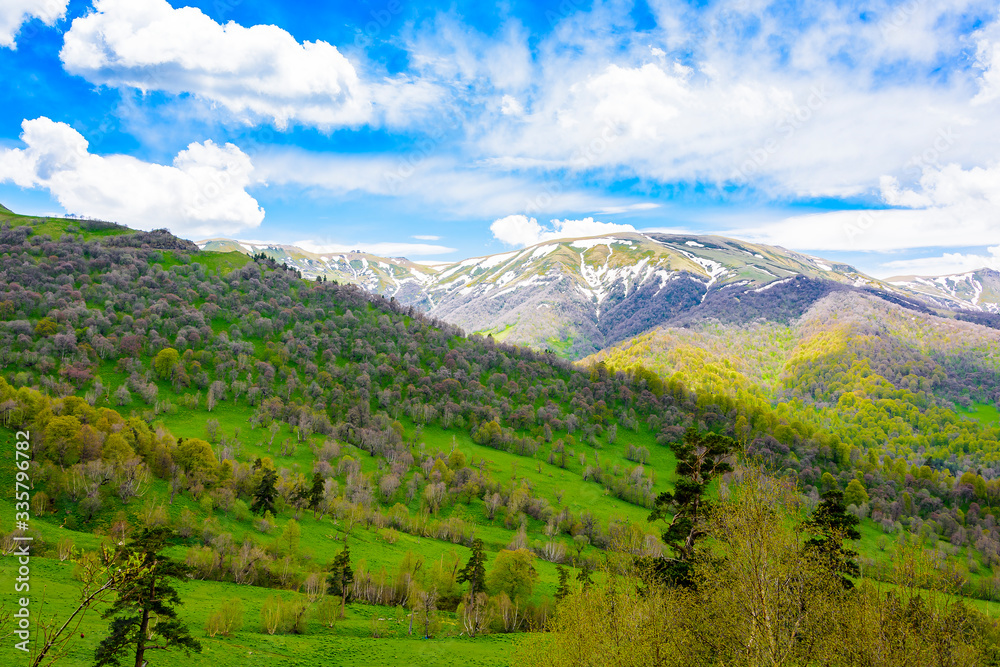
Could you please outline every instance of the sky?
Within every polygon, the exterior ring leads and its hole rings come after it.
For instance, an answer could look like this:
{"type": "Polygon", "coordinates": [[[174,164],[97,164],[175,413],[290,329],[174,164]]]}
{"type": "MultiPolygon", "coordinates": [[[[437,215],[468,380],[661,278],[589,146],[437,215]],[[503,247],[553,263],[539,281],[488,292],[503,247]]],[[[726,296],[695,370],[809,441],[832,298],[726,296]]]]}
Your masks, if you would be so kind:
{"type": "Polygon", "coordinates": [[[873,275],[939,275],[1000,266],[1000,8],[995,0],[815,1],[507,1],[495,3],[380,0],[329,3],[239,0],[4,0],[0,4],[0,70],[4,81],[0,118],[0,202],[16,212],[100,218],[146,229],[163,227],[192,240],[220,237],[296,244],[314,250],[361,250],[419,260],[459,260],[556,238],[636,230],[725,235],[848,262],[873,275]]]}

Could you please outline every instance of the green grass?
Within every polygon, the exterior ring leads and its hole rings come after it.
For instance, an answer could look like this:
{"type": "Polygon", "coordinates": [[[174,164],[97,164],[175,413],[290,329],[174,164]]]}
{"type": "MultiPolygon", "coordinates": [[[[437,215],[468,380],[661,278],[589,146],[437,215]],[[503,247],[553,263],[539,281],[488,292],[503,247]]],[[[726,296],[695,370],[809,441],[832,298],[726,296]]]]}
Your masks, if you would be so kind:
{"type": "MultiPolygon", "coordinates": [[[[311,665],[424,665],[441,667],[463,665],[504,666],[522,635],[495,635],[474,639],[461,637],[457,618],[452,614],[442,614],[442,631],[437,638],[421,639],[415,626],[413,637],[407,634],[407,621],[399,622],[396,609],[355,604],[348,605],[346,617],[330,629],[318,622],[311,604],[305,635],[268,634],[260,629],[260,610],[267,598],[275,594],[287,599],[300,595],[290,591],[278,591],[220,582],[187,581],[177,583],[176,587],[183,601],[182,617],[204,650],[189,657],[178,651],[156,651],[148,655],[153,665],[199,667],[243,667],[247,665],[269,665],[293,667],[311,665]],[[224,600],[236,597],[243,602],[244,628],[229,638],[209,638],[204,630],[205,622],[224,600]],[[383,638],[372,638],[372,617],[381,620],[383,638]]],[[[32,610],[48,618],[66,618],[76,605],[78,585],[72,578],[73,563],[36,557],[32,562],[32,610]]],[[[107,633],[108,621],[101,620],[100,609],[87,614],[73,636],[68,655],[57,664],[69,667],[93,664],[93,650],[107,633]]],[[[10,637],[0,647],[0,664],[13,665],[27,664],[22,652],[13,649],[10,637]]],[[[17,566],[13,558],[4,558],[0,563],[0,580],[11,582],[17,566]]]]}
{"type": "Polygon", "coordinates": [[[1000,426],[1000,410],[994,405],[975,402],[972,407],[967,409],[956,405],[956,411],[961,415],[971,417],[985,426],[990,427],[996,427],[1000,426]]]}
{"type": "Polygon", "coordinates": [[[134,233],[134,230],[122,226],[118,226],[105,229],[90,230],[84,229],[86,221],[62,218],[29,216],[16,214],[5,208],[0,211],[0,225],[6,223],[13,227],[28,225],[32,227],[33,234],[46,234],[56,240],[64,234],[80,234],[87,241],[114,236],[134,233]]]}

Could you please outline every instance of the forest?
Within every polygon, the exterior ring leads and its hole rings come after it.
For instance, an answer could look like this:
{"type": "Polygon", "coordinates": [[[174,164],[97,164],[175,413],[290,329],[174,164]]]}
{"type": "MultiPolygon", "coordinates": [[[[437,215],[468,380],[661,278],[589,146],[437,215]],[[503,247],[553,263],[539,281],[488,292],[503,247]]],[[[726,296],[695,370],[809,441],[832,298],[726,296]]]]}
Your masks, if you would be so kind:
{"type": "MultiPolygon", "coordinates": [[[[30,447],[31,463],[19,469],[12,454],[2,463],[4,483],[31,480],[30,530],[14,528],[15,503],[2,500],[2,550],[11,555],[20,538],[32,537],[32,554],[60,593],[38,614],[32,664],[114,664],[156,634],[169,649],[150,664],[179,664],[187,651],[218,664],[241,664],[228,647],[251,645],[287,665],[337,646],[351,648],[344,664],[402,659],[439,664],[474,653],[491,664],[563,664],[586,626],[593,640],[626,648],[637,635],[654,637],[625,662],[608,654],[574,664],[690,664],[870,664],[879,651],[904,664],[988,664],[996,658],[996,628],[979,609],[1000,594],[1000,536],[995,518],[1000,489],[994,475],[1000,430],[957,416],[945,399],[996,400],[997,396],[965,391],[967,356],[926,359],[856,330],[832,340],[822,332],[796,352],[769,402],[731,364],[717,363],[696,347],[673,349],[680,372],[635,354],[579,364],[471,334],[354,286],[307,279],[266,257],[204,252],[164,231],[138,232],[103,224],[62,224],[11,218],[0,230],[0,412],[10,452],[20,438],[30,447]],[[762,558],[791,578],[762,611],[731,596],[753,596],[748,564],[762,558]],[[838,639],[877,618],[895,619],[856,653],[833,660],[838,639]],[[777,613],[783,626],[759,628],[758,613],[777,613]],[[768,536],[755,556],[740,535],[768,536]],[[901,657],[914,650],[927,660],[907,663],[901,657]],[[920,575],[898,571],[910,562],[920,575]]],[[[4,604],[0,636],[13,627],[12,606],[4,604]]]]}

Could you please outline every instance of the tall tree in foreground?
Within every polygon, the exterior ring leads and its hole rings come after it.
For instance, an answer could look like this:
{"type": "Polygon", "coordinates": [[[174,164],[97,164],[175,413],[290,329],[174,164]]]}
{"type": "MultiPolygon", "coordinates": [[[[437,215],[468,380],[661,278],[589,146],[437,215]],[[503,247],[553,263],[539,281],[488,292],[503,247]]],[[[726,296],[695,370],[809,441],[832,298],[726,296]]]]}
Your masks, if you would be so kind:
{"type": "Polygon", "coordinates": [[[146,663],[145,652],[151,650],[166,650],[172,647],[178,647],[188,652],[201,652],[201,646],[190,634],[185,624],[179,620],[174,607],[182,604],[179,595],[171,585],[171,579],[184,576],[188,568],[183,564],[174,562],[161,553],[170,532],[167,528],[159,527],[145,530],[123,548],[125,556],[140,561],[144,568],[139,575],[119,585],[117,598],[102,617],[112,618],[107,637],[98,646],[95,652],[95,667],[107,665],[120,666],[122,659],[134,653],[134,667],[143,667],[146,663]]]}
{"type": "Polygon", "coordinates": [[[668,522],[662,534],[663,541],[673,554],[673,558],[660,558],[648,563],[657,579],[679,583],[690,582],[690,573],[697,542],[707,535],[709,517],[712,505],[706,497],[711,482],[721,475],[733,470],[731,461],[737,444],[732,438],[712,433],[703,434],[689,427],[683,440],[669,445],[677,460],[675,490],[661,493],[655,500],[654,509],[648,517],[649,521],[663,520],[668,522]]]}
{"type": "Polygon", "coordinates": [[[828,491],[822,495],[821,501],[811,516],[805,523],[805,529],[816,536],[806,541],[806,551],[830,571],[836,574],[845,590],[855,586],[848,576],[858,577],[861,571],[855,560],[858,556],[857,552],[844,545],[844,540],[857,540],[862,537],[857,528],[860,519],[847,511],[843,494],[839,491],[828,491]]]}
{"type": "Polygon", "coordinates": [[[348,597],[350,586],[354,578],[351,566],[349,547],[345,544],[344,548],[335,558],[333,562],[328,580],[329,586],[328,593],[341,596],[341,609],[340,618],[344,618],[346,611],[346,601],[348,597]]]}

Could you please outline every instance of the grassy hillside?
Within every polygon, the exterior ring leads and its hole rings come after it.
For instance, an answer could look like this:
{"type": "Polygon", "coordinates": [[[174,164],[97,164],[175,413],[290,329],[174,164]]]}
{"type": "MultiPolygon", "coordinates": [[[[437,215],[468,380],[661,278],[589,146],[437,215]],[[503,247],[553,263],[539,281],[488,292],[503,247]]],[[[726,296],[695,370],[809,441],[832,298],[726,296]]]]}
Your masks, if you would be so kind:
{"type": "MultiPolygon", "coordinates": [[[[306,631],[318,652],[333,638],[355,637],[361,658],[427,652],[429,664],[453,664],[460,628],[455,613],[462,594],[454,571],[468,559],[473,537],[484,540],[489,567],[504,549],[525,549],[537,575],[510,630],[541,624],[551,611],[557,563],[594,568],[615,532],[631,524],[644,536],[643,551],[659,553],[655,530],[645,521],[653,496],[668,488],[673,455],[655,439],[662,427],[691,424],[693,407],[649,390],[643,378],[589,375],[553,358],[462,333],[351,286],[302,281],[295,272],[234,253],[205,253],[165,234],[128,233],[122,240],[50,235],[34,230],[0,242],[3,421],[9,427],[32,431],[34,500],[31,519],[40,580],[57,591],[47,610],[66,613],[73,596],[72,567],[57,560],[60,541],[90,552],[106,539],[121,542],[144,526],[170,525],[181,535],[167,553],[196,567],[195,578],[181,592],[192,599],[189,621],[201,637],[204,619],[231,589],[246,599],[246,628],[229,642],[274,656],[288,655],[288,636],[261,634],[256,604],[276,590],[301,599],[308,575],[324,571],[347,543],[357,578],[351,598],[385,607],[356,608],[333,629],[319,627],[312,601],[306,631]],[[383,639],[365,650],[361,636],[390,632],[366,626],[372,614],[391,615],[417,590],[437,589],[442,626],[433,640],[383,639]],[[248,509],[267,470],[275,472],[277,495],[273,515],[254,515],[248,509]],[[256,565],[238,572],[241,548],[257,555],[256,565]],[[322,493],[314,506],[303,496],[318,478],[322,493]],[[388,587],[402,575],[413,585],[388,587]]],[[[106,625],[93,614],[85,620],[83,648],[106,625]]],[[[11,535],[14,506],[6,497],[0,503],[4,534],[11,535]]],[[[488,665],[502,659],[503,651],[475,647],[488,665]]],[[[13,485],[13,455],[3,459],[4,484],[13,485]]],[[[199,664],[218,659],[208,651],[194,659],[199,664]]],[[[5,451],[12,452],[14,431],[6,431],[5,451]]],[[[498,588],[492,604],[507,604],[498,588]]],[[[487,640],[486,646],[507,646],[506,640],[487,640]]]]}
{"type": "MultiPolygon", "coordinates": [[[[657,526],[646,521],[658,493],[671,489],[675,458],[669,447],[690,427],[732,436],[758,454],[768,454],[773,471],[829,472],[835,486],[857,477],[877,497],[866,461],[838,447],[824,424],[755,395],[758,383],[786,392],[787,376],[772,352],[758,354],[762,370],[745,371],[747,356],[715,362],[708,350],[712,336],[693,339],[673,358],[690,372],[661,379],[629,358],[629,373],[610,373],[607,365],[579,368],[555,357],[473,335],[350,285],[311,281],[269,259],[205,251],[160,231],[86,237],[56,222],[58,237],[26,225],[0,224],[0,407],[6,455],[0,464],[0,484],[14,488],[14,430],[30,430],[35,590],[51,590],[43,615],[66,616],[78,587],[72,563],[106,543],[120,546],[145,527],[168,526],[177,533],[165,553],[193,568],[181,587],[183,617],[206,650],[190,659],[171,651],[156,664],[313,664],[318,656],[336,655],[345,664],[504,664],[520,637],[513,631],[542,627],[552,618],[561,565],[573,579],[599,568],[612,548],[643,558],[663,554],[657,526]],[[485,546],[490,636],[469,640],[458,571],[469,559],[476,539],[485,546]],[[324,601],[309,596],[347,546],[354,571],[347,617],[328,627],[320,622],[324,601]],[[205,622],[229,596],[243,599],[244,628],[228,638],[209,637],[205,622]],[[260,611],[274,595],[304,614],[295,631],[264,632],[260,611]],[[430,638],[408,624],[422,613],[415,601],[434,593],[430,638]],[[498,563],[516,556],[529,565],[514,579],[500,577],[498,563]],[[273,507],[252,512],[268,479],[274,480],[273,507]]],[[[940,554],[942,568],[962,566],[976,593],[989,597],[988,553],[974,544],[945,545],[935,532],[945,519],[924,509],[919,495],[908,526],[940,554]]],[[[86,664],[108,623],[91,612],[63,664],[86,664]]],[[[870,518],[865,522],[862,554],[875,566],[890,559],[870,518]]],[[[962,528],[988,539],[989,511],[964,503],[962,528]]],[[[0,501],[0,528],[9,547],[14,536],[15,503],[6,494],[0,501]]],[[[920,491],[956,487],[950,467],[932,471],[920,491]]],[[[758,334],[798,351],[795,333],[758,334]]],[[[801,475],[807,507],[818,495],[814,479],[801,475]]],[[[667,371],[658,358],[648,365],[667,371]]]]}

